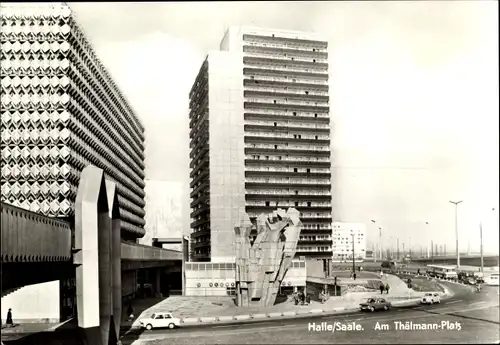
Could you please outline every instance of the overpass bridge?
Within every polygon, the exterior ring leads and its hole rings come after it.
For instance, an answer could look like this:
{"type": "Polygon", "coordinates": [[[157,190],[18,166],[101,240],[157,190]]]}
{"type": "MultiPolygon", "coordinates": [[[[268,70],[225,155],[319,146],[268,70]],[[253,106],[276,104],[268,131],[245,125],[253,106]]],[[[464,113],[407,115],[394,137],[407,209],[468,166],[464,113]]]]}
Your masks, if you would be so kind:
{"type": "MultiPolygon", "coordinates": [[[[415,263],[420,263],[425,265],[430,264],[457,265],[457,256],[446,255],[448,256],[436,256],[428,258],[412,258],[411,261],[415,263]]],[[[481,262],[481,258],[479,254],[467,254],[465,253],[460,255],[460,264],[466,266],[480,266],[481,262]]],[[[499,266],[499,255],[493,255],[489,254],[487,255],[483,255],[483,262],[485,267],[490,267],[499,266]]]]}
{"type": "Polygon", "coordinates": [[[150,283],[155,293],[165,292],[167,284],[182,290],[183,252],[123,241],[121,236],[119,214],[115,186],[113,182],[105,180],[102,170],[90,165],[82,171],[75,209],[75,219],[59,219],[51,218],[1,202],[1,271],[2,297],[24,286],[60,280],[60,321],[76,317],[79,326],[84,332],[85,343],[98,345],[112,343],[119,335],[122,304],[125,298],[133,296],[146,284],[150,283]]]}

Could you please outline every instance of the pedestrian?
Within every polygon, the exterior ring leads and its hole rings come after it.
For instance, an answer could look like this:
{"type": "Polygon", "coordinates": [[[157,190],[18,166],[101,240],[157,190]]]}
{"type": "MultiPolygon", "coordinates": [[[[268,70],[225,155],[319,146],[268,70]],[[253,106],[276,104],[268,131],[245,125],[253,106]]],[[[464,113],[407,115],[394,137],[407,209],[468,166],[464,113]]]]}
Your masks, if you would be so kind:
{"type": "Polygon", "coordinates": [[[381,293],[382,294],[383,294],[385,287],[383,283],[381,283],[379,288],[381,293]]]}
{"type": "Polygon", "coordinates": [[[13,326],[12,309],[10,308],[9,307],[7,315],[6,324],[8,327],[12,327],[13,326]]]}
{"type": "Polygon", "coordinates": [[[356,273],[353,274],[353,279],[356,280],[356,273]]]}
{"type": "Polygon", "coordinates": [[[380,273],[380,277],[382,280],[383,276],[383,272],[381,269],[380,273]]]}
{"type": "Polygon", "coordinates": [[[389,291],[390,287],[388,283],[387,283],[385,287],[385,291],[386,291],[388,295],[389,293],[389,291]]]}
{"type": "Polygon", "coordinates": [[[134,318],[134,312],[131,304],[130,302],[127,309],[128,321],[132,321],[134,318]]]}

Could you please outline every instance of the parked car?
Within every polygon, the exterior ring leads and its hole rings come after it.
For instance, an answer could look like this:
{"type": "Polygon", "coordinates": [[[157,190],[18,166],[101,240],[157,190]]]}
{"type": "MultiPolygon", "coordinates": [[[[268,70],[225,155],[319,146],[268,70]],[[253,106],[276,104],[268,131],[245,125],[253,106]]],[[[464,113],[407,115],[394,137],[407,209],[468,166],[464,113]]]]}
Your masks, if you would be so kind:
{"type": "Polygon", "coordinates": [[[362,303],[360,304],[360,308],[362,311],[367,310],[373,312],[376,310],[388,310],[392,307],[391,303],[387,301],[383,298],[370,298],[366,301],[368,302],[362,303]]]}
{"type": "Polygon", "coordinates": [[[440,303],[441,301],[440,297],[438,293],[427,293],[422,297],[420,302],[423,304],[429,304],[440,303]]]}
{"type": "Polygon", "coordinates": [[[172,329],[180,326],[180,319],[175,317],[170,313],[154,313],[148,318],[141,319],[139,320],[141,328],[145,328],[148,330],[155,328],[167,328],[172,329]]]}

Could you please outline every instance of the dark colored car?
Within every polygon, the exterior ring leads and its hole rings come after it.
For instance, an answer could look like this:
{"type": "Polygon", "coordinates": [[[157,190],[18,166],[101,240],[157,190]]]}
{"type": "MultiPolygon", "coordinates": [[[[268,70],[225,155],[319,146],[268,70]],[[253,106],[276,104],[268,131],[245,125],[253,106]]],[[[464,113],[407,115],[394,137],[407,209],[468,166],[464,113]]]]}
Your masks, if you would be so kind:
{"type": "Polygon", "coordinates": [[[383,298],[370,298],[366,301],[368,302],[362,303],[360,304],[360,308],[362,311],[367,310],[373,312],[376,310],[388,310],[392,307],[391,303],[387,301],[383,298]]]}

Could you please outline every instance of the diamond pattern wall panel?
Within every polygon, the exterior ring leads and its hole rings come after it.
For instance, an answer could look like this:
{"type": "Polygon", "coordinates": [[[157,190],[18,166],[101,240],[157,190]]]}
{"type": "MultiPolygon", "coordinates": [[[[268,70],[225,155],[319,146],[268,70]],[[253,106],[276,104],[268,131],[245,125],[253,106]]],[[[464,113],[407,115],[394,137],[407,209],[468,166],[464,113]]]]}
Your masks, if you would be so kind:
{"type": "Polygon", "coordinates": [[[99,60],[68,7],[60,4],[1,4],[1,45],[1,168],[2,201],[52,217],[66,217],[72,215],[80,173],[85,166],[91,164],[103,169],[108,177],[116,183],[124,233],[132,238],[143,237],[144,230],[144,129],[137,117],[99,60]]]}

